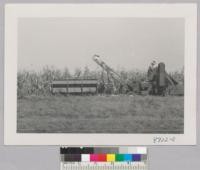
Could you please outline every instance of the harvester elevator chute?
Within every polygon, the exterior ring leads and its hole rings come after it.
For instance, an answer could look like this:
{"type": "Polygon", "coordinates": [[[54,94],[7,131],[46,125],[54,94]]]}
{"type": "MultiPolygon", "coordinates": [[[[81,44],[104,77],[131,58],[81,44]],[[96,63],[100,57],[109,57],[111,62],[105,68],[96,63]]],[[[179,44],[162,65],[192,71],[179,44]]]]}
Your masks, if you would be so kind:
{"type": "MultiPolygon", "coordinates": [[[[102,74],[103,76],[103,72],[106,72],[107,76],[107,83],[103,82],[106,87],[105,86],[105,91],[110,91],[107,93],[112,93],[112,91],[115,93],[125,93],[132,88],[129,85],[125,83],[124,82],[121,78],[121,76],[110,67],[101,59],[99,55],[95,55],[94,54],[93,59],[102,69],[103,70],[102,74]]],[[[101,79],[104,80],[104,78],[101,79]]]]}

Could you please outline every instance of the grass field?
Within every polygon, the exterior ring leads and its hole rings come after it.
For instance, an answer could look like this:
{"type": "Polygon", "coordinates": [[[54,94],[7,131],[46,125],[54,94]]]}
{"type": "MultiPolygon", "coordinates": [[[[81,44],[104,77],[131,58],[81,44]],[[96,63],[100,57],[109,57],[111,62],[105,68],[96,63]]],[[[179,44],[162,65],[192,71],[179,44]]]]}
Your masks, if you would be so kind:
{"type": "Polygon", "coordinates": [[[117,96],[31,96],[18,99],[17,130],[20,133],[166,133],[183,133],[184,121],[184,97],[166,96],[168,97],[144,96],[137,96],[119,95],[117,96]]]}

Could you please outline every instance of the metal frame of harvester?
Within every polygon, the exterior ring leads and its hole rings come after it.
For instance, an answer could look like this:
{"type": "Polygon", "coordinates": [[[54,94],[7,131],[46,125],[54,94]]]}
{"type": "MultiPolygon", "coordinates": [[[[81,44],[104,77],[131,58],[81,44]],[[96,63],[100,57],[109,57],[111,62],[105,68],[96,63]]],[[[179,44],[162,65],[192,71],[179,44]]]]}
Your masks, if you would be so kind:
{"type": "Polygon", "coordinates": [[[104,86],[103,91],[99,90],[105,93],[134,93],[142,95],[140,94],[158,95],[162,96],[169,95],[184,95],[184,86],[172,78],[165,70],[165,64],[163,63],[159,63],[158,66],[153,69],[151,73],[146,80],[139,80],[135,82],[130,84],[122,80],[121,76],[110,67],[101,59],[99,55],[95,55],[94,54],[93,59],[102,69],[102,76],[104,71],[107,75],[107,82],[100,82],[101,86],[104,86]]]}
{"type": "Polygon", "coordinates": [[[120,75],[116,72],[103,61],[101,59],[99,55],[94,55],[93,57],[93,61],[95,61],[102,69],[102,78],[103,82],[100,82],[100,89],[102,88],[103,90],[99,90],[99,91],[107,93],[126,93],[128,89],[130,92],[132,89],[132,87],[128,84],[123,81],[120,75]],[[104,71],[107,75],[107,79],[106,77],[107,82],[103,81],[105,80],[103,76],[104,75],[104,71]]]}

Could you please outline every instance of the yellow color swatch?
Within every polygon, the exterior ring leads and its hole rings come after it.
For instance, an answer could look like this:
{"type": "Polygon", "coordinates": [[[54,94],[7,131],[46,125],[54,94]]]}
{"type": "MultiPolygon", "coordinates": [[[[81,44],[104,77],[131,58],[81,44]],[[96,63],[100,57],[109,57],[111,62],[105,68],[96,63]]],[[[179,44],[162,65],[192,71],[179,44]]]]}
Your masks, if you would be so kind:
{"type": "Polygon", "coordinates": [[[107,162],[115,162],[115,154],[107,154],[107,162]]]}

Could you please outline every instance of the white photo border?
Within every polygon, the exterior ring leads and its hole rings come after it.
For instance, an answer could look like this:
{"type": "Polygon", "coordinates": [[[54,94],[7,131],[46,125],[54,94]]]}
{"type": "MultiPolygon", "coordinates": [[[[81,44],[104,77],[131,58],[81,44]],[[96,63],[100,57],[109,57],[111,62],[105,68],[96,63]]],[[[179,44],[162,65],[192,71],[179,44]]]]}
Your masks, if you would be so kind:
{"type": "Polygon", "coordinates": [[[96,145],[100,146],[105,145],[196,145],[196,95],[197,73],[197,6],[195,3],[171,4],[129,4],[124,4],[5,4],[5,35],[4,84],[4,144],[7,145],[83,145],[96,145]],[[184,134],[91,134],[43,133],[17,133],[17,53],[18,48],[17,41],[17,28],[18,18],[42,17],[121,17],[170,18],[185,18],[185,42],[184,71],[185,81],[184,110],[184,134]]]}

